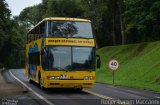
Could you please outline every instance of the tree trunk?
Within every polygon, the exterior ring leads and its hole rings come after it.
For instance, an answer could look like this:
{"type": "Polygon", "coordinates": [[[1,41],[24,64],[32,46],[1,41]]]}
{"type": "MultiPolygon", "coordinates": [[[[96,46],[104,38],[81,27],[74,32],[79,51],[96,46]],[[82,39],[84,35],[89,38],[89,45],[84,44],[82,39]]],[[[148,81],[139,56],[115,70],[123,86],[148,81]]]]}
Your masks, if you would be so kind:
{"type": "Polygon", "coordinates": [[[120,0],[118,4],[119,4],[119,8],[120,16],[119,14],[120,18],[120,26],[122,38],[122,44],[125,44],[126,42],[124,31],[124,27],[122,13],[122,4],[123,0],[120,0]]]}
{"type": "Polygon", "coordinates": [[[113,13],[112,24],[112,35],[113,41],[113,45],[116,45],[116,41],[115,30],[115,15],[113,13]]]}

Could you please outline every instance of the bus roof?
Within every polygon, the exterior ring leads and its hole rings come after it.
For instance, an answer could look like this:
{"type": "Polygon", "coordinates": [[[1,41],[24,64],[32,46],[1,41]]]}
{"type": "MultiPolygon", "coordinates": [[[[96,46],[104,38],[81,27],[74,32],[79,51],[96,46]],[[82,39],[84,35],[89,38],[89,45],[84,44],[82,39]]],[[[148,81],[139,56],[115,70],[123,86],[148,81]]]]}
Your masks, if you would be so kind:
{"type": "Polygon", "coordinates": [[[86,19],[74,18],[68,18],[56,17],[50,17],[48,18],[43,19],[46,20],[56,20],[69,21],[75,21],[88,22],[92,22],[90,20],[86,19]]]}
{"type": "Polygon", "coordinates": [[[92,22],[90,20],[86,19],[75,18],[71,18],[65,17],[66,18],[62,17],[48,17],[50,18],[45,18],[36,25],[31,29],[28,31],[28,33],[40,24],[45,21],[53,20],[62,21],[70,21],[83,22],[92,22]]]}

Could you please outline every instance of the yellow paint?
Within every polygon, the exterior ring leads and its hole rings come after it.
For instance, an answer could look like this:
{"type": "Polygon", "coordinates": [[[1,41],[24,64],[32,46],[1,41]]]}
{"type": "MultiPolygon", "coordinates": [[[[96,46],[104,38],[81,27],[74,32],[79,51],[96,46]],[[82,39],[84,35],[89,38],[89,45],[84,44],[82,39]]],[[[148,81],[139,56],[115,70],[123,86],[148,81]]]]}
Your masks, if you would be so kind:
{"type": "MultiPolygon", "coordinates": [[[[38,51],[40,51],[42,42],[42,38],[41,38],[36,40],[26,44],[26,57],[27,59],[29,57],[28,53],[29,55],[29,49],[31,45],[32,47],[33,48],[36,43],[38,46],[38,51]]],[[[37,66],[36,69],[37,67],[36,74],[36,78],[30,76],[29,73],[29,64],[26,64],[26,75],[31,79],[38,83],[38,72],[41,71],[41,65],[37,66]]],[[[40,63],[41,61],[41,56],[40,58],[40,63]]],[[[44,43],[45,43],[45,42],[44,41],[44,43]]]]}
{"type": "MultiPolygon", "coordinates": [[[[29,64],[26,64],[26,74],[28,77],[29,78],[38,83],[39,81],[38,74],[40,71],[43,83],[42,85],[47,88],[92,88],[94,86],[95,80],[95,71],[61,71],[49,71],[43,70],[41,65],[37,66],[36,73],[36,77],[31,77],[29,74],[29,64]],[[51,76],[60,76],[64,74],[66,74],[68,76],[68,80],[49,80],[48,77],[51,76]],[[86,76],[92,76],[93,78],[93,80],[84,80],[85,75],[86,76]],[[52,85],[54,84],[59,84],[57,85],[52,85]],[[71,78],[72,77],[74,78],[71,78]]],[[[76,46],[86,46],[93,47],[95,46],[95,42],[94,39],[89,39],[71,38],[45,38],[44,41],[44,46],[51,45],[59,45],[76,46]]],[[[30,46],[34,47],[35,44],[39,45],[38,46],[38,51],[40,51],[42,42],[42,38],[36,40],[26,44],[26,58],[28,58],[29,48],[30,46]]],[[[41,62],[41,58],[40,56],[40,60],[41,62]]]]}
{"type": "Polygon", "coordinates": [[[86,22],[92,22],[90,20],[86,19],[74,18],[68,18],[56,17],[50,17],[48,18],[43,19],[46,20],[55,20],[68,21],[73,21],[86,22]]]}
{"type": "Polygon", "coordinates": [[[124,102],[124,101],[119,99],[115,99],[111,97],[100,94],[95,92],[84,89],[82,90],[87,93],[88,93],[101,98],[106,100],[103,101],[107,100],[105,101],[109,101],[110,100],[115,102],[116,103],[118,102],[116,101],[123,102],[122,104],[122,105],[130,105],[130,104],[126,102],[126,104],[123,104],[124,102]]]}
{"type": "Polygon", "coordinates": [[[100,97],[100,98],[108,100],[109,99],[113,99],[111,97],[100,94],[96,93],[95,92],[84,89],[83,91],[87,93],[92,94],[92,95],[100,97]]]}
{"type": "Polygon", "coordinates": [[[85,39],[71,38],[46,38],[46,45],[63,45],[78,46],[85,46],[94,47],[95,46],[95,42],[94,39],[85,39]]]}
{"type": "Polygon", "coordinates": [[[81,88],[79,87],[84,88],[90,88],[94,86],[95,78],[95,73],[93,70],[92,72],[88,71],[67,71],[69,72],[63,71],[45,71],[44,74],[44,82],[43,86],[45,87],[52,88],[77,88],[77,87],[81,88]],[[48,80],[50,79],[46,77],[55,76],[61,77],[59,76],[63,75],[65,75],[64,74],[68,77],[67,78],[66,80],[48,80]],[[84,76],[93,76],[93,79],[91,80],[84,80],[84,76]],[[53,85],[53,83],[55,84],[57,85],[53,85]],[[89,84],[91,85],[88,85],[89,84]]]}

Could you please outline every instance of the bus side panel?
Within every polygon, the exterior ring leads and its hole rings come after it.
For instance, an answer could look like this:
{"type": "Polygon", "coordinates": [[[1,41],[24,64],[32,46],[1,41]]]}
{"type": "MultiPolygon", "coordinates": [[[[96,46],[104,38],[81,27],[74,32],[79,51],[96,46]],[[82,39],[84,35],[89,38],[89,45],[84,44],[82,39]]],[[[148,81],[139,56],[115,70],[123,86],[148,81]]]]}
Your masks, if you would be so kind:
{"type": "Polygon", "coordinates": [[[38,81],[38,74],[41,69],[41,55],[40,57],[41,53],[40,54],[41,51],[44,47],[44,39],[40,38],[41,39],[38,39],[27,44],[26,45],[26,75],[27,75],[29,79],[31,79],[36,82],[38,83],[39,79],[38,81]],[[37,53],[35,52],[39,52],[39,64],[30,64],[29,61],[30,63],[29,57],[29,53],[37,53]],[[35,47],[36,45],[36,49],[35,47]]]}
{"type": "Polygon", "coordinates": [[[26,48],[25,46],[26,49],[25,54],[26,52],[25,57],[25,73],[28,78],[29,76],[29,54],[28,56],[29,50],[29,44],[26,44],[26,48]]]}

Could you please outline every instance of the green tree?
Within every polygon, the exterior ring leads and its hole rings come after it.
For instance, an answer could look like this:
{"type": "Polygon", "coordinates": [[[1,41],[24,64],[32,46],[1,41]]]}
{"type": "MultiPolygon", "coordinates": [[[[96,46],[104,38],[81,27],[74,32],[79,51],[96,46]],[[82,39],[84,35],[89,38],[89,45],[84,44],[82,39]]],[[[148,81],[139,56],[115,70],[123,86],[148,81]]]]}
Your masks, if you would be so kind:
{"type": "Polygon", "coordinates": [[[158,8],[160,8],[160,4],[159,0],[126,0],[125,3],[125,7],[126,7],[124,15],[125,17],[125,21],[126,27],[125,31],[127,38],[127,42],[130,43],[135,43],[139,42],[150,41],[159,40],[160,38],[160,31],[158,30],[160,27],[159,16],[160,12],[158,8]]]}
{"type": "Polygon", "coordinates": [[[48,7],[47,6],[47,11],[45,15],[45,17],[79,17],[81,16],[83,12],[79,4],[79,1],[75,0],[49,0],[47,5],[48,7]]]}
{"type": "Polygon", "coordinates": [[[9,11],[7,3],[3,0],[1,0],[0,3],[0,51],[1,49],[4,45],[4,42],[6,39],[7,38],[6,33],[7,30],[6,23],[8,20],[10,16],[10,9],[9,11]]]}
{"type": "MultiPolygon", "coordinates": [[[[4,1],[6,0],[1,0],[0,3],[0,59],[1,57],[0,62],[0,67],[4,66],[7,67],[11,67],[15,62],[16,60],[17,62],[17,54],[18,54],[20,50],[18,49],[20,48],[24,45],[24,41],[20,31],[19,32],[20,27],[18,23],[18,22],[13,19],[10,19],[11,14],[10,13],[10,9],[9,11],[8,6],[6,2],[4,1]],[[15,50],[16,48],[16,52],[15,50]],[[14,58],[13,56],[14,54],[14,58]]],[[[21,54],[20,56],[20,53],[18,58],[20,58],[21,54]]]]}

